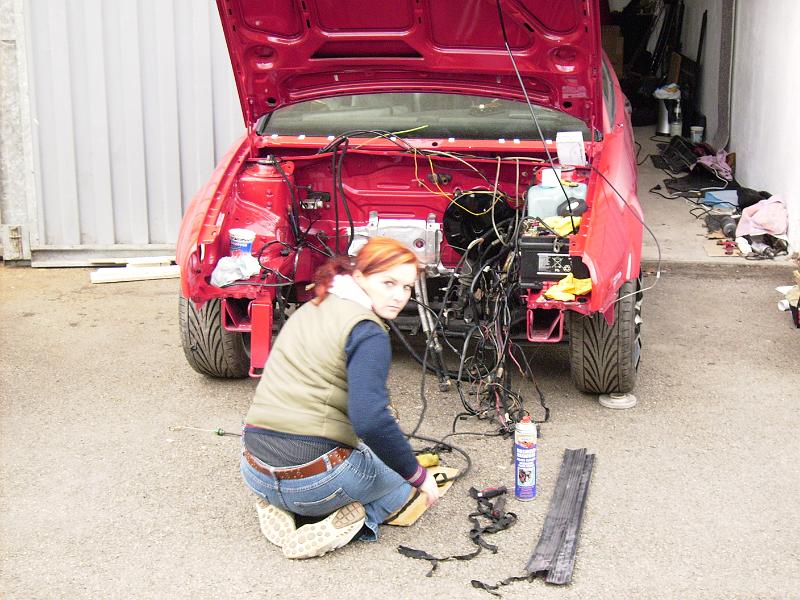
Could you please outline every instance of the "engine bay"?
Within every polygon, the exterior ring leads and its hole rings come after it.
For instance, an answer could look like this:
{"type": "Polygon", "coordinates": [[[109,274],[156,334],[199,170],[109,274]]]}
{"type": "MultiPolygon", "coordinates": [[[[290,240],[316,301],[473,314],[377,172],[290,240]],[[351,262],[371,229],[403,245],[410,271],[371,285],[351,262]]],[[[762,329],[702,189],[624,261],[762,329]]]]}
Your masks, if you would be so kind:
{"type": "MultiPolygon", "coordinates": [[[[443,386],[447,380],[439,336],[463,335],[471,328],[492,323],[515,339],[527,342],[560,342],[564,336],[564,310],[589,313],[592,295],[590,270],[582,259],[582,248],[591,218],[591,166],[554,168],[544,152],[525,151],[513,142],[508,152],[472,150],[444,151],[432,145],[424,149],[398,137],[377,132],[370,139],[361,131],[359,137],[340,136],[313,150],[311,138],[300,147],[280,144],[281,139],[267,138],[255,157],[242,160],[212,226],[206,228],[207,243],[201,244],[195,257],[191,289],[194,300],[222,298],[225,326],[232,331],[247,332],[253,329],[254,309],[267,310],[276,330],[293,306],[310,299],[313,273],[328,258],[343,254],[355,255],[371,236],[397,238],[416,253],[423,268],[413,302],[393,325],[411,334],[423,332],[430,342],[443,386]],[[213,286],[211,276],[219,259],[231,254],[231,230],[249,229],[254,235],[251,253],[259,263],[256,275],[213,286]],[[549,291],[567,276],[585,282],[581,293],[549,295],[549,291]]],[[[256,353],[251,374],[256,374],[268,355],[268,347],[256,353]]]]}
{"type": "MultiPolygon", "coordinates": [[[[240,281],[225,293],[252,297],[261,283],[278,283],[275,277],[301,285],[309,282],[309,270],[334,254],[354,254],[370,237],[381,235],[400,239],[416,253],[429,276],[449,274],[460,262],[473,266],[480,258],[474,249],[477,240],[485,260],[506,256],[511,245],[526,256],[539,257],[533,271],[525,259],[525,268],[513,270],[512,281],[522,275],[525,289],[539,289],[551,274],[555,280],[577,268],[585,277],[589,274],[581,262],[577,237],[592,211],[585,192],[591,169],[561,169],[559,187],[543,188],[542,173],[552,170],[542,157],[463,155],[440,151],[351,149],[345,141],[337,148],[330,145],[313,154],[288,153],[270,154],[245,161],[218,214],[211,238],[203,250],[202,274],[207,277],[216,259],[229,253],[229,230],[246,227],[256,233],[252,251],[265,271],[254,280],[240,281]],[[296,260],[286,272],[287,252],[296,260]],[[561,195],[561,202],[549,200],[561,195]],[[549,196],[542,200],[542,190],[549,196]]],[[[200,283],[211,297],[215,291],[200,283]]]]}

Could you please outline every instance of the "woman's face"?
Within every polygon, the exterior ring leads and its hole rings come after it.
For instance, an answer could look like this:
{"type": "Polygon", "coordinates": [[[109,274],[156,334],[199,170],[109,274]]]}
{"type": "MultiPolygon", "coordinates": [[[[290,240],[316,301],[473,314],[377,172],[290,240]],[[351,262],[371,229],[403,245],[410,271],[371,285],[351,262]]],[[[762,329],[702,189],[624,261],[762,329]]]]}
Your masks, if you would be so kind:
{"type": "Polygon", "coordinates": [[[373,304],[373,311],[382,318],[389,320],[394,319],[406,305],[412,292],[417,276],[417,267],[412,264],[401,264],[384,271],[365,275],[356,269],[353,275],[355,280],[371,299],[373,304]]]}

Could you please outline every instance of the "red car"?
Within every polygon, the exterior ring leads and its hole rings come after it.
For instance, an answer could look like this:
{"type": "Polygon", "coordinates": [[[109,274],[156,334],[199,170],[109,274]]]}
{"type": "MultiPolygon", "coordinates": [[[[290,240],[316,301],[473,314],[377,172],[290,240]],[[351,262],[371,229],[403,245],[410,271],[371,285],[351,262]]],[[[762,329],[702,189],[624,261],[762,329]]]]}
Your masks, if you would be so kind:
{"type": "Polygon", "coordinates": [[[394,322],[395,329],[427,336],[430,362],[444,386],[456,363],[441,353],[442,346],[456,350],[462,373],[477,363],[465,355],[479,350],[519,361],[518,344],[569,341],[572,375],[579,390],[596,393],[627,392],[634,386],[640,353],[640,262],[643,222],[637,195],[632,131],[625,98],[601,46],[597,0],[503,0],[447,1],[217,0],[247,128],[191,202],[184,216],[176,251],[182,272],[181,324],[183,345],[189,364],[199,372],[218,377],[258,376],[268,355],[272,336],[294,306],[310,299],[312,274],[331,255],[353,253],[371,236],[384,235],[405,241],[426,268],[409,309],[394,322]],[[222,258],[231,254],[231,229],[252,231],[256,273],[211,280],[222,258]]]}

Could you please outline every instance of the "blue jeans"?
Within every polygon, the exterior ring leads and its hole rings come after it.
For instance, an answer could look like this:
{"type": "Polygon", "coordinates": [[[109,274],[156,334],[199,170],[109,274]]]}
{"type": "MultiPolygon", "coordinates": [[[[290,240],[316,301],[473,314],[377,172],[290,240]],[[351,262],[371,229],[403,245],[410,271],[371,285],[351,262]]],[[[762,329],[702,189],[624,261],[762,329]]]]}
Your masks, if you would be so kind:
{"type": "Polygon", "coordinates": [[[367,528],[359,535],[359,539],[372,541],[378,539],[378,527],[386,518],[404,505],[410,496],[412,488],[402,477],[383,463],[365,444],[361,443],[344,462],[329,471],[306,478],[293,480],[277,480],[256,470],[242,456],[240,469],[246,485],[256,494],[271,504],[295,514],[314,517],[327,515],[348,504],[357,501],[364,505],[366,516],[365,524],[367,528]]]}

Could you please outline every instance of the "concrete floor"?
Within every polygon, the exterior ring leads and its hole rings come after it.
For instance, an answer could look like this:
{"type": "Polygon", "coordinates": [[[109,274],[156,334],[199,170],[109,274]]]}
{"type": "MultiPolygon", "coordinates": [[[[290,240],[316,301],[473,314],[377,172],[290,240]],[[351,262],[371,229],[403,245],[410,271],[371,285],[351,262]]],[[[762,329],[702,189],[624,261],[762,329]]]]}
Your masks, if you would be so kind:
{"type": "MultiPolygon", "coordinates": [[[[412,529],[386,528],[377,544],[355,543],[315,561],[288,562],[260,536],[250,495],[237,476],[238,438],[170,428],[183,425],[237,431],[251,399],[255,381],[214,381],[195,374],[184,361],[177,330],[177,281],[90,285],[87,269],[0,269],[0,587],[7,598],[149,598],[232,597],[489,598],[469,585],[472,578],[490,582],[520,573],[539,536],[564,448],[586,447],[597,455],[572,586],[561,589],[537,581],[505,587],[505,598],[796,598],[800,587],[800,469],[798,457],[800,330],[791,329],[788,314],[777,312],[774,287],[791,281],[791,266],[709,261],[696,252],[679,255],[696,237],[684,224],[694,224],[681,201],[642,198],[665,252],[664,276],[645,301],[644,352],[634,409],[616,413],[571,387],[565,348],[544,346],[532,352],[535,371],[553,414],[540,439],[540,497],[531,503],[510,502],[520,523],[491,539],[500,546],[497,555],[485,553],[471,562],[442,563],[437,574],[426,579],[427,564],[400,556],[395,549],[400,543],[440,555],[470,551],[468,487],[511,485],[510,443],[496,438],[459,438],[475,463],[470,474],[412,529]]],[[[404,424],[411,425],[420,411],[418,365],[397,350],[389,387],[404,424]]],[[[441,394],[428,386],[429,409],[423,433],[444,436],[460,406],[455,393],[441,394]]],[[[529,407],[535,407],[533,391],[527,383],[521,388],[529,407]]],[[[466,422],[459,429],[486,431],[486,423],[466,422]]],[[[446,456],[447,464],[461,466],[458,458],[446,456]]]]}
{"type": "MultiPolygon", "coordinates": [[[[654,133],[654,127],[640,127],[635,130],[635,138],[642,146],[638,156],[638,161],[643,163],[638,167],[638,191],[646,222],[655,235],[661,248],[661,259],[664,266],[701,264],[712,265],[752,265],[754,261],[749,261],[742,257],[709,257],[704,248],[707,230],[702,219],[698,220],[688,212],[695,206],[683,198],[669,199],[663,198],[647,191],[657,185],[661,185],[661,194],[669,192],[664,188],[663,182],[668,176],[662,171],[654,167],[648,155],[658,153],[657,143],[666,143],[668,138],[651,139],[654,133]]],[[[644,232],[642,259],[649,264],[656,264],[659,258],[658,248],[652,236],[644,232]]],[[[760,268],[787,267],[793,264],[789,257],[784,256],[771,260],[759,261],[760,268]]],[[[753,184],[742,180],[741,185],[747,186],[753,184]]]]}

